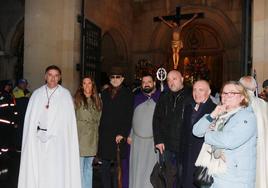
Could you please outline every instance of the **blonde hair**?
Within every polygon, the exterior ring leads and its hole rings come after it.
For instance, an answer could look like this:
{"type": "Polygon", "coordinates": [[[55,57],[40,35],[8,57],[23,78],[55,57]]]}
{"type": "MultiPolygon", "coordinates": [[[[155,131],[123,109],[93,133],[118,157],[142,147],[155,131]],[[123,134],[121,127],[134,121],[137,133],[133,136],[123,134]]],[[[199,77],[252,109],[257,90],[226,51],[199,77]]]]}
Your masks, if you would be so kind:
{"type": "Polygon", "coordinates": [[[241,95],[244,96],[244,99],[241,101],[240,106],[247,107],[249,104],[250,99],[246,89],[240,82],[236,81],[228,81],[224,83],[222,87],[221,92],[222,94],[223,88],[227,85],[234,85],[241,95]]]}

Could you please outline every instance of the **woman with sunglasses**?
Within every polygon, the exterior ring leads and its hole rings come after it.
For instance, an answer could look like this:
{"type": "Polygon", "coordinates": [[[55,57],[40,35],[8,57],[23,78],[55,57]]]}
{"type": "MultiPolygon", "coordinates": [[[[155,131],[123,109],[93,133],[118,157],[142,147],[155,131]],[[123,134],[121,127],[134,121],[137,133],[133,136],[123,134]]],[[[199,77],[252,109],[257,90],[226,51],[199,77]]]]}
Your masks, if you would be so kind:
{"type": "Polygon", "coordinates": [[[92,164],[94,157],[97,153],[98,137],[98,129],[102,107],[100,98],[98,94],[95,82],[91,76],[87,76],[83,78],[82,82],[75,95],[75,102],[77,123],[80,154],[80,160],[81,176],[82,188],[92,188],[92,183],[93,171],[92,164]]]}
{"type": "Polygon", "coordinates": [[[214,181],[210,188],[225,188],[229,187],[242,188],[255,188],[256,152],[256,140],[257,134],[256,119],[251,107],[248,107],[249,103],[249,97],[244,87],[238,82],[230,81],[225,83],[222,89],[221,96],[221,104],[216,107],[213,112],[202,117],[193,127],[193,134],[198,137],[204,137],[205,141],[199,155],[195,165],[209,168],[208,169],[208,173],[212,175],[214,181]]]}

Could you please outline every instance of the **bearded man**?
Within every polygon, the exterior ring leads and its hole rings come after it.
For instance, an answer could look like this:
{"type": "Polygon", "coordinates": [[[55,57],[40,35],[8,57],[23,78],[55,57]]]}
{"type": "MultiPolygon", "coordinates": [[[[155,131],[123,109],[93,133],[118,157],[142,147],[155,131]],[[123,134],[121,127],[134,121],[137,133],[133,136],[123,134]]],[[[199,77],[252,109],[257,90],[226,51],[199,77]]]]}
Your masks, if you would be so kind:
{"type": "Polygon", "coordinates": [[[129,183],[129,188],[152,188],[150,181],[150,175],[155,164],[157,160],[157,155],[154,151],[154,145],[152,125],[154,109],[155,109],[156,103],[160,95],[160,91],[156,90],[156,84],[152,75],[148,74],[144,74],[142,78],[141,91],[135,96],[134,101],[134,111],[132,125],[131,133],[128,139],[128,143],[131,144],[130,157],[129,183]]]}

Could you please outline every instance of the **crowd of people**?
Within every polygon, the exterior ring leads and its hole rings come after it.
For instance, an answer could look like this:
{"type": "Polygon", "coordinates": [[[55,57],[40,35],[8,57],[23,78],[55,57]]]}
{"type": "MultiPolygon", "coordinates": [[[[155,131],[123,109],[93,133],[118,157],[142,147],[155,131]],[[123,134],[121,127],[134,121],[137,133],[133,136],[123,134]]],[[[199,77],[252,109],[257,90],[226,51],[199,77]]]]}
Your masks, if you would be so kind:
{"type": "Polygon", "coordinates": [[[24,118],[26,110],[30,95],[30,93],[27,88],[28,83],[26,79],[21,79],[16,82],[16,86],[14,89],[12,81],[8,80],[4,80],[0,81],[0,187],[16,187],[17,185],[19,166],[19,161],[17,160],[20,156],[21,147],[24,121],[24,118]]]}
{"type": "Polygon", "coordinates": [[[171,70],[167,76],[167,87],[162,93],[156,86],[155,76],[145,72],[141,78],[140,89],[134,93],[124,84],[124,70],[120,67],[113,67],[109,74],[109,85],[99,94],[94,78],[88,75],[83,78],[74,96],[60,84],[62,74],[59,67],[52,65],[45,69],[45,84],[31,93],[27,89],[27,80],[19,79],[14,90],[12,82],[6,80],[1,82],[0,105],[0,187],[13,187],[24,188],[88,188],[93,187],[93,162],[96,158],[100,166],[101,183],[104,188],[120,187],[139,188],[150,188],[156,186],[155,177],[152,173],[160,162],[165,162],[171,164],[175,173],[174,177],[159,178],[160,181],[169,181],[167,188],[209,188],[224,188],[228,187],[245,188],[268,188],[268,164],[266,160],[268,153],[267,127],[268,121],[268,80],[263,82],[263,90],[258,97],[256,80],[251,76],[244,76],[238,81],[229,81],[224,84],[220,92],[220,100],[217,105],[212,96],[209,82],[205,80],[197,80],[191,88],[184,85],[184,77],[178,70],[171,70]],[[21,155],[20,165],[13,169],[4,165],[4,153],[13,152],[21,155]],[[206,169],[206,174],[213,180],[209,182],[197,183],[196,174],[199,167],[206,169]],[[8,169],[20,176],[4,177],[8,169]]]}

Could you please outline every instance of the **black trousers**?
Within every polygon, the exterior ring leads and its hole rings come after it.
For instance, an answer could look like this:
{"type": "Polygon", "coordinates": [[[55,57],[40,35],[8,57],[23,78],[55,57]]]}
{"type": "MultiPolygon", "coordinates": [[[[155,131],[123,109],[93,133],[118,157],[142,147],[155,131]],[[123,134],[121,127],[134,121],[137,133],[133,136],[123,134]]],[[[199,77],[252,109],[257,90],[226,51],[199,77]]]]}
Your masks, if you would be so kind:
{"type": "Polygon", "coordinates": [[[164,153],[165,160],[169,161],[174,165],[175,165],[177,170],[176,179],[174,183],[174,188],[181,188],[182,186],[182,165],[180,156],[178,152],[174,152],[172,151],[166,150],[164,153]]]}
{"type": "Polygon", "coordinates": [[[101,171],[101,177],[103,188],[117,188],[118,184],[117,175],[117,163],[113,161],[107,160],[102,160],[101,171]]]}

